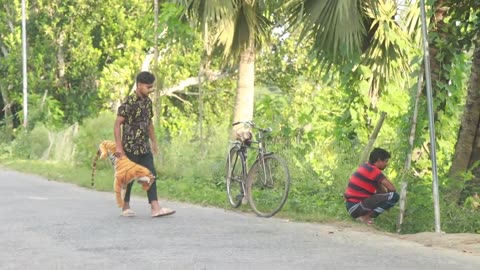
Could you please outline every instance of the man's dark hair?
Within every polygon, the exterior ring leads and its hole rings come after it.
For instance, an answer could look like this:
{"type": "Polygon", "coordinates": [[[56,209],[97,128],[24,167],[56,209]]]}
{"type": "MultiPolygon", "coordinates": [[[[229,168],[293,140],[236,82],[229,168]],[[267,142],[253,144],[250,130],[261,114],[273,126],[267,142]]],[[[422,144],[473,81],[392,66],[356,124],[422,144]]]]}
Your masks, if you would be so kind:
{"type": "Polygon", "coordinates": [[[152,84],[155,80],[155,76],[151,73],[147,71],[141,71],[136,77],[136,81],[137,83],[152,84]]]}
{"type": "Polygon", "coordinates": [[[389,152],[381,148],[374,148],[370,154],[369,158],[369,162],[370,164],[374,164],[376,161],[380,160],[384,161],[390,158],[391,156],[389,152]]]}

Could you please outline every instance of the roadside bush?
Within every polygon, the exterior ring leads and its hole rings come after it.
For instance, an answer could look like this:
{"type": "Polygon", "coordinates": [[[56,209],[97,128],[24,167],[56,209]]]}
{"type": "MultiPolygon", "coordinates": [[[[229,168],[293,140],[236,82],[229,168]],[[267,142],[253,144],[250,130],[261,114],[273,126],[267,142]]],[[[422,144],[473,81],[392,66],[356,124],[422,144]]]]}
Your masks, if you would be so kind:
{"type": "Polygon", "coordinates": [[[89,167],[91,164],[93,157],[97,151],[99,143],[104,140],[114,140],[114,135],[113,131],[115,118],[114,114],[110,112],[103,112],[96,117],[85,120],[82,125],[74,141],[76,146],[75,157],[75,162],[89,167]]]}
{"type": "Polygon", "coordinates": [[[30,131],[24,132],[20,130],[12,144],[12,153],[16,158],[31,159],[44,159],[44,155],[45,151],[51,147],[50,136],[50,131],[43,125],[37,124],[34,129],[30,131]]]}
{"type": "Polygon", "coordinates": [[[442,223],[442,231],[449,233],[456,233],[469,232],[480,233],[480,209],[470,209],[466,207],[454,204],[442,204],[441,208],[444,207],[444,211],[441,211],[443,216],[441,217],[442,223]]]}
{"type": "Polygon", "coordinates": [[[7,128],[4,127],[0,127],[0,157],[11,157],[13,149],[11,141],[12,139],[10,134],[11,132],[5,129],[7,128]]]}
{"type": "Polygon", "coordinates": [[[218,184],[223,181],[223,176],[224,164],[227,151],[227,137],[226,133],[227,129],[223,127],[209,127],[205,138],[201,141],[197,139],[193,139],[187,136],[174,136],[168,141],[162,140],[160,144],[160,157],[157,161],[158,166],[159,176],[172,179],[191,178],[218,184]]]}

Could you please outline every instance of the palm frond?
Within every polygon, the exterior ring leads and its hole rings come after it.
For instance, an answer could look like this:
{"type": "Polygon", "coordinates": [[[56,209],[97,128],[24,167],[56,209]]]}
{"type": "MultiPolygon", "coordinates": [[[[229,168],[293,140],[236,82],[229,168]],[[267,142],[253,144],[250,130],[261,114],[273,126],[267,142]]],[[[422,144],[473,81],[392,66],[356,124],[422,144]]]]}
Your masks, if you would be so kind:
{"type": "Polygon", "coordinates": [[[405,27],[407,34],[411,36],[414,43],[420,46],[422,42],[422,39],[421,26],[419,1],[415,0],[412,0],[409,5],[406,6],[405,15],[404,14],[405,27]]]}
{"type": "Polygon", "coordinates": [[[206,21],[211,21],[215,22],[221,20],[227,16],[234,10],[236,9],[234,1],[214,0],[171,0],[169,1],[185,8],[185,15],[191,20],[199,24],[206,21]]]}
{"type": "Polygon", "coordinates": [[[371,38],[367,46],[363,57],[362,64],[369,67],[372,71],[371,80],[370,96],[373,100],[379,95],[380,91],[390,82],[397,81],[401,81],[402,78],[407,77],[411,70],[409,63],[408,50],[413,47],[410,41],[410,37],[399,24],[396,19],[397,9],[395,2],[387,0],[379,0],[375,2],[375,7],[367,4],[365,7],[365,15],[371,22],[369,31],[371,38]]]}
{"type": "Polygon", "coordinates": [[[213,35],[213,39],[215,43],[223,48],[224,57],[235,56],[241,48],[248,45],[252,38],[258,43],[268,35],[268,29],[271,24],[269,20],[263,14],[269,5],[268,1],[254,0],[172,0],[180,5],[185,6],[189,17],[196,22],[198,26],[204,29],[203,25],[209,23],[209,33],[213,35]]]}
{"type": "Polygon", "coordinates": [[[361,52],[362,43],[366,33],[362,15],[362,1],[356,0],[326,0],[322,1],[312,0],[306,0],[300,1],[296,0],[292,0],[286,3],[292,15],[289,19],[290,25],[295,25],[302,24],[302,29],[301,40],[306,38],[314,40],[314,51],[317,57],[321,60],[327,60],[331,62],[340,62],[361,52]]]}
{"type": "Polygon", "coordinates": [[[218,28],[223,30],[218,35],[218,44],[224,48],[224,57],[235,56],[243,47],[254,45],[250,43],[253,39],[258,46],[268,35],[268,30],[272,24],[263,14],[263,10],[257,6],[245,4],[239,6],[239,9],[234,13],[232,13],[229,19],[225,19],[221,22],[222,26],[218,28]]]}

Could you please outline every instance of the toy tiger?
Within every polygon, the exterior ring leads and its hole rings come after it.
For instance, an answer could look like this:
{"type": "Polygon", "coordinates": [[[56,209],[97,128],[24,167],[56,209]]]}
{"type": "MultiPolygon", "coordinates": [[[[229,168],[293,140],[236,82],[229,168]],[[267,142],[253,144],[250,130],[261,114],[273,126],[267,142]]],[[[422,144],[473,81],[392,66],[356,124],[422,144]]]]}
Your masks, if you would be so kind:
{"type": "Polygon", "coordinates": [[[91,187],[95,185],[94,177],[95,178],[96,167],[98,159],[103,159],[110,158],[115,171],[114,182],[113,186],[118,207],[123,207],[124,203],[124,195],[128,184],[136,180],[143,186],[143,190],[148,190],[153,182],[155,181],[155,176],[145,167],[133,162],[125,155],[123,155],[119,158],[115,156],[116,145],[114,141],[105,140],[100,143],[98,151],[93,160],[92,167],[92,178],[91,187]]]}

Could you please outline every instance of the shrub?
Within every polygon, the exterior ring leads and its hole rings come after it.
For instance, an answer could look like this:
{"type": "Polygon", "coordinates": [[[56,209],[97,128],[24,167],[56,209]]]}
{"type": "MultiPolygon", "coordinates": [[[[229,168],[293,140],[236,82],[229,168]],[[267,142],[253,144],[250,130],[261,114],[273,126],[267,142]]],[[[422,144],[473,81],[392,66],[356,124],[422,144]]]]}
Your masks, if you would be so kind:
{"type": "Polygon", "coordinates": [[[110,112],[104,112],[96,117],[85,120],[77,135],[74,140],[76,148],[75,155],[75,162],[86,166],[90,166],[92,159],[96,152],[98,147],[99,143],[104,140],[114,140],[114,135],[113,131],[115,118],[114,114],[110,112]]]}
{"type": "Polygon", "coordinates": [[[25,132],[23,130],[19,130],[17,135],[15,139],[12,144],[12,153],[16,158],[33,159],[45,159],[45,152],[53,145],[50,139],[52,135],[48,129],[43,125],[39,124],[34,127],[33,130],[25,132]]]}
{"type": "Polygon", "coordinates": [[[179,178],[194,178],[203,181],[218,183],[223,181],[224,160],[227,152],[226,130],[221,127],[209,127],[207,136],[202,141],[185,136],[173,136],[169,142],[162,140],[160,146],[160,157],[157,161],[157,169],[162,177],[178,179],[179,178]]]}

